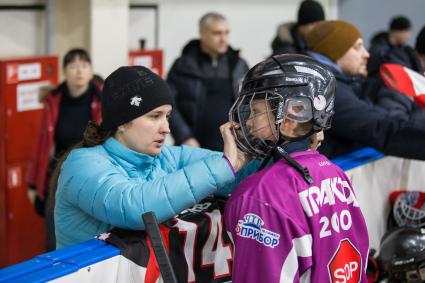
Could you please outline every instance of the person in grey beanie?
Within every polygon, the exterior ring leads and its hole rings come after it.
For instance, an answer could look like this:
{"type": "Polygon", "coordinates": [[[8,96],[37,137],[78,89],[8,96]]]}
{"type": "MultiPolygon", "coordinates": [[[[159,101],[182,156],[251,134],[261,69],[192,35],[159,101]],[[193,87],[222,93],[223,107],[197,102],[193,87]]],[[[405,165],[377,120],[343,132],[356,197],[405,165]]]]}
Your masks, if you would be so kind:
{"type": "Polygon", "coordinates": [[[186,146],[172,147],[164,145],[166,137],[170,132],[168,120],[173,107],[173,100],[166,82],[144,66],[120,67],[106,78],[101,103],[103,121],[99,127],[94,123],[89,123],[82,142],[62,158],[52,178],[53,198],[55,209],[55,217],[57,248],[63,247],[89,239],[114,227],[136,230],[144,230],[144,225],[140,218],[143,213],[151,211],[155,212],[159,222],[166,220],[195,204],[211,194],[226,195],[245,175],[257,169],[257,163],[252,162],[242,170],[238,172],[247,162],[249,158],[238,150],[231,132],[233,124],[227,123],[220,128],[224,142],[224,153],[186,146]]]}

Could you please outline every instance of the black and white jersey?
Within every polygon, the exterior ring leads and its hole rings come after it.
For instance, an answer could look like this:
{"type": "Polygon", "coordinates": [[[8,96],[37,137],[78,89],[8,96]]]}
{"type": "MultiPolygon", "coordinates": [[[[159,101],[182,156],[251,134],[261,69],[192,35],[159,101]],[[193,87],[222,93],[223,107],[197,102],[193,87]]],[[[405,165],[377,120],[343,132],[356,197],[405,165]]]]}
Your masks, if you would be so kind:
{"type": "MultiPolygon", "coordinates": [[[[233,246],[228,233],[224,230],[223,215],[225,201],[217,198],[208,198],[160,225],[160,231],[166,247],[169,253],[171,262],[179,282],[231,282],[231,277],[233,253],[233,246]]],[[[118,270],[119,281],[128,282],[144,282],[148,283],[161,282],[160,273],[149,238],[144,231],[135,231],[115,228],[105,235],[101,234],[106,241],[120,249],[122,257],[118,270]]]]}

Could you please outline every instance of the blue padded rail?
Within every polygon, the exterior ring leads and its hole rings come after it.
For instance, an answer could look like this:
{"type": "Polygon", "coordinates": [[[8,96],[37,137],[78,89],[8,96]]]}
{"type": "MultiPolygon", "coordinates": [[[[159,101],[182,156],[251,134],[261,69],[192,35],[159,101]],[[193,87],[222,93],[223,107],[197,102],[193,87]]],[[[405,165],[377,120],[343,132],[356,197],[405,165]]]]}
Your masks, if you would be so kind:
{"type": "Polygon", "coordinates": [[[52,262],[49,260],[37,258],[32,259],[0,270],[0,282],[10,281],[11,279],[22,276],[29,273],[33,273],[48,267],[52,265],[52,262]]]}
{"type": "Polygon", "coordinates": [[[372,162],[381,158],[384,157],[384,154],[372,148],[367,147],[355,151],[351,153],[344,156],[333,159],[332,161],[340,167],[345,171],[347,171],[356,167],[372,162]]]}
{"type": "Polygon", "coordinates": [[[37,256],[39,258],[50,260],[54,262],[62,261],[62,260],[83,254],[92,250],[100,248],[106,245],[105,241],[101,241],[96,239],[92,239],[81,243],[64,248],[37,256]]]}
{"type": "Polygon", "coordinates": [[[93,239],[75,245],[40,255],[35,258],[0,270],[0,282],[43,282],[69,274],[89,265],[103,260],[119,254],[119,249],[107,244],[104,241],[93,239]]]}
{"type": "Polygon", "coordinates": [[[25,275],[18,277],[5,281],[9,283],[18,283],[39,282],[44,282],[58,278],[69,274],[78,271],[79,267],[76,265],[60,262],[56,262],[45,268],[31,273],[26,273],[25,275]]]}
{"type": "Polygon", "coordinates": [[[62,260],[61,262],[70,264],[78,266],[79,269],[85,267],[112,257],[120,254],[120,250],[117,248],[109,244],[102,247],[83,254],[77,255],[73,257],[62,260]]]}

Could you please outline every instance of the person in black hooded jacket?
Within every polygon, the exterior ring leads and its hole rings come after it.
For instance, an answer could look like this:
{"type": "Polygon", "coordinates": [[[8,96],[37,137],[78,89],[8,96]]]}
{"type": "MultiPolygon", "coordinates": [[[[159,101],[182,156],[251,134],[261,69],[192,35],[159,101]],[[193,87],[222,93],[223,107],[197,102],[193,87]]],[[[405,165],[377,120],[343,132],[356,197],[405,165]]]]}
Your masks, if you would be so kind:
{"type": "Polygon", "coordinates": [[[167,80],[175,99],[175,107],[170,120],[171,132],[176,144],[184,144],[192,146],[199,146],[214,150],[222,150],[223,144],[219,129],[220,125],[228,121],[228,112],[237,95],[239,81],[248,69],[247,63],[239,56],[239,52],[231,48],[228,44],[228,37],[229,29],[227,21],[223,15],[215,13],[208,13],[201,18],[199,24],[200,40],[192,40],[184,47],[181,57],[175,61],[169,72],[167,80]]]}
{"type": "Polygon", "coordinates": [[[399,114],[374,105],[368,101],[360,98],[356,91],[364,91],[362,87],[358,88],[358,76],[367,73],[366,67],[369,54],[365,48],[360,33],[357,28],[347,22],[337,20],[318,23],[306,37],[309,50],[308,54],[332,68],[337,81],[335,100],[333,125],[331,129],[325,132],[325,139],[319,151],[332,158],[346,154],[361,147],[369,146],[388,155],[421,160],[425,160],[425,125],[420,123],[412,116],[399,114]]]}
{"type": "Polygon", "coordinates": [[[305,54],[307,47],[304,37],[312,28],[315,23],[325,19],[325,14],[322,6],[319,2],[312,0],[305,0],[300,3],[297,15],[297,22],[289,22],[283,23],[278,26],[276,35],[273,39],[271,45],[273,55],[292,53],[305,54]]]}

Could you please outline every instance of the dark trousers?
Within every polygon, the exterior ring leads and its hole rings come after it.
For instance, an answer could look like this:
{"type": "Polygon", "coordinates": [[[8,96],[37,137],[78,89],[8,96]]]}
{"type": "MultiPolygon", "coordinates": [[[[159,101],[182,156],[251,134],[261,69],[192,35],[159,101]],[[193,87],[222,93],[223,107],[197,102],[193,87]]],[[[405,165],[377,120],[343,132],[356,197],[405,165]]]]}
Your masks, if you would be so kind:
{"type": "Polygon", "coordinates": [[[54,216],[54,209],[49,203],[49,196],[50,195],[46,194],[44,200],[41,200],[41,199],[37,197],[35,203],[35,209],[37,213],[38,214],[43,217],[44,217],[45,223],[45,247],[47,252],[52,251],[56,249],[56,239],[55,235],[54,216]]]}

